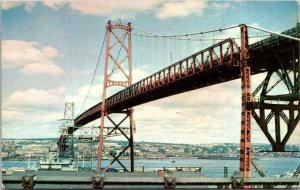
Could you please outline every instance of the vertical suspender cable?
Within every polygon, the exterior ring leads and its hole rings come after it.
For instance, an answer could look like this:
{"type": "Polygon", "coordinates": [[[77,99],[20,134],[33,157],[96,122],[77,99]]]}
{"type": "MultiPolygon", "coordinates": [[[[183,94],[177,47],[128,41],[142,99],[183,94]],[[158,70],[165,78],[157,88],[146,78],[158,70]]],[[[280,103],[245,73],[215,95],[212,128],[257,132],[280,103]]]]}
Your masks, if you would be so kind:
{"type": "Polygon", "coordinates": [[[86,102],[87,98],[89,94],[94,80],[96,73],[97,70],[100,62],[101,56],[105,42],[106,38],[106,35],[105,35],[103,40],[102,45],[99,56],[98,57],[97,63],[95,68],[91,82],[89,86],[89,88],[87,94],[83,103],[80,111],[78,112],[81,113],[83,109],[86,102]]]}

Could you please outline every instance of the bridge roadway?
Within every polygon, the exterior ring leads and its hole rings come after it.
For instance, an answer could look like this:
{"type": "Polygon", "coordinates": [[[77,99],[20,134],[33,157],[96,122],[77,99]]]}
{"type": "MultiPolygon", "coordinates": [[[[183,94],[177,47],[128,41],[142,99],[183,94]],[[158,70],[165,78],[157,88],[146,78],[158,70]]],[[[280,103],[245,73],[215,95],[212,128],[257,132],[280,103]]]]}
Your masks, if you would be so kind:
{"type": "MultiPolygon", "coordinates": [[[[147,77],[107,98],[106,103],[108,114],[119,112],[125,109],[163,98],[192,90],[209,86],[229,81],[240,78],[240,49],[234,39],[230,38],[185,58],[147,77]]],[[[299,60],[299,42],[276,36],[272,36],[268,38],[250,45],[249,49],[251,72],[252,75],[272,70],[275,71],[282,68],[295,70],[292,59],[294,58],[299,60]],[[277,57],[280,57],[282,65],[278,63],[277,57]]],[[[101,102],[84,112],[75,119],[75,132],[79,127],[101,117],[101,102]]],[[[299,29],[296,27],[282,33],[296,37],[299,37],[299,29]]],[[[69,134],[72,134],[73,129],[69,129],[69,134]]]]}

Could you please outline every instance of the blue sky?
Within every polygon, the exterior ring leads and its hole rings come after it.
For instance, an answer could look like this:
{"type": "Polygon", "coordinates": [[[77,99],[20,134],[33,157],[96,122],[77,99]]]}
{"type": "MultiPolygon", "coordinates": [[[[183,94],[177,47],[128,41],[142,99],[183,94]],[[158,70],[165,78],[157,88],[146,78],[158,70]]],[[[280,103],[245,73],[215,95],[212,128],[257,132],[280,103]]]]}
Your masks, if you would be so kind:
{"type": "MultiPolygon", "coordinates": [[[[85,109],[99,102],[102,94],[103,52],[101,58],[101,63],[86,104],[82,107],[100,51],[105,32],[106,23],[109,19],[116,23],[120,18],[123,23],[132,22],[134,34],[143,34],[134,27],[155,33],[168,35],[203,31],[235,25],[243,23],[278,32],[294,27],[297,21],[297,11],[298,3],[294,1],[213,1],[179,0],[173,1],[165,0],[141,1],[128,0],[124,1],[42,1],[38,2],[28,1],[17,2],[9,1],[2,3],[2,105],[2,137],[59,137],[57,120],[63,117],[64,101],[75,101],[75,115],[79,114],[81,109],[85,109]]],[[[186,93],[169,98],[142,105],[135,108],[135,120],[137,127],[136,140],[189,143],[239,142],[240,104],[240,84],[238,80],[186,93]]],[[[183,58],[218,41],[201,42],[142,37],[133,35],[133,67],[134,73],[133,80],[136,81],[170,64],[170,55],[172,51],[172,62],[183,58]]],[[[190,38],[213,39],[231,37],[239,37],[238,29],[220,33],[218,32],[190,38]]],[[[253,142],[268,142],[258,127],[254,123],[253,132],[253,142]]],[[[295,143],[299,142],[300,131],[298,126],[291,138],[290,142],[295,143]]],[[[264,76],[253,77],[253,86],[257,85],[264,76]]],[[[264,34],[250,29],[250,35],[257,36],[264,34]]],[[[252,42],[262,38],[252,38],[252,42]]],[[[95,121],[92,125],[97,125],[100,121],[95,121]]]]}

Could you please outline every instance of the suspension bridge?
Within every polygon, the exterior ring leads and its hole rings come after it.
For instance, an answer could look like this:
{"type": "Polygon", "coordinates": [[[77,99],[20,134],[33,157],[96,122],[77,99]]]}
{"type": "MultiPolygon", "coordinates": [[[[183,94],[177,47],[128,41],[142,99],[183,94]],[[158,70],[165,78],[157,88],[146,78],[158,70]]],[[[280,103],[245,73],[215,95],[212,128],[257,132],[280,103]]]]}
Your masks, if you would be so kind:
{"type": "MultiPolygon", "coordinates": [[[[159,99],[196,89],[205,87],[236,79],[241,78],[242,98],[241,125],[241,147],[240,157],[241,163],[240,168],[246,176],[249,175],[251,158],[251,117],[253,117],[273,147],[273,151],[285,151],[285,145],[299,122],[299,38],[299,26],[286,31],[281,34],[275,34],[272,32],[261,29],[266,32],[270,32],[273,36],[250,45],[248,43],[248,33],[246,25],[241,25],[218,30],[227,30],[236,27],[241,27],[241,47],[239,47],[234,38],[228,38],[205,49],[195,53],[133,84],[132,85],[131,40],[131,35],[132,27],[130,23],[127,25],[117,24],[113,24],[109,21],[107,25],[106,40],[106,51],[104,71],[104,84],[102,102],[99,103],[80,114],[74,121],[75,128],[68,128],[68,134],[72,134],[76,130],[92,121],[101,117],[101,132],[103,131],[104,123],[105,116],[114,124],[115,129],[108,133],[109,136],[114,130],[118,130],[122,131],[119,127],[129,116],[130,124],[130,138],[124,134],[129,141],[129,145],[125,149],[130,148],[131,153],[133,152],[132,107],[159,99]],[[251,93],[251,75],[267,72],[267,76],[255,90],[251,93]],[[282,80],[288,89],[288,94],[269,95],[273,88],[282,80]],[[119,43],[126,51],[127,55],[119,62],[117,56],[113,55],[112,50],[119,43]],[[112,86],[121,86],[125,88],[106,99],[106,92],[107,88],[112,86]],[[127,80],[122,81],[110,80],[116,70],[120,70],[127,80]],[[124,119],[117,125],[109,115],[114,113],[125,114],[124,119]],[[270,134],[268,125],[273,116],[275,119],[275,128],[276,134],[274,139],[270,134]],[[278,75],[280,79],[273,86],[269,85],[271,75],[278,75]],[[286,134],[281,134],[280,119],[284,121],[288,129],[286,134]],[[128,73],[124,70],[122,65],[127,59],[128,73]],[[118,37],[114,30],[124,30],[123,34],[118,37]],[[113,69],[109,72],[108,65],[113,64],[113,69]],[[260,91],[259,100],[253,99],[260,91]],[[126,35],[128,40],[127,44],[123,43],[126,35]],[[265,114],[267,110],[271,110],[267,117],[265,114]],[[115,39],[115,43],[110,43],[111,38],[115,39]],[[269,102],[276,99],[277,103],[269,102]]],[[[161,36],[151,33],[146,34],[150,36],[178,38],[188,34],[165,36],[161,36]]],[[[101,133],[99,151],[100,155],[104,144],[103,133],[101,133]]],[[[133,153],[131,156],[131,171],[134,171],[134,164],[133,153]]],[[[116,155],[113,160],[121,163],[116,155]]],[[[206,32],[201,32],[188,35],[202,34],[206,32]]],[[[99,161],[101,164],[101,156],[99,155],[99,161]]],[[[100,165],[97,166],[99,171],[100,165]]]]}
{"type": "MultiPolygon", "coordinates": [[[[259,182],[251,181],[250,171],[252,159],[251,118],[254,119],[272,146],[272,151],[278,152],[285,151],[285,146],[297,126],[299,127],[300,111],[300,87],[299,44],[300,29],[299,24],[295,27],[280,33],[270,31],[243,24],[226,28],[188,34],[170,35],[162,35],[154,34],[132,26],[131,23],[125,24],[108,22],[106,27],[105,46],[104,75],[102,101],[74,118],[74,107],[66,104],[65,119],[71,119],[66,117],[66,110],[71,110],[71,118],[75,122],[62,132],[58,142],[59,153],[63,156],[70,156],[72,152],[72,136],[75,131],[79,130],[89,123],[97,119],[101,118],[99,137],[97,175],[93,180],[94,187],[103,187],[104,177],[98,173],[105,173],[114,162],[118,162],[127,172],[134,172],[134,136],[133,107],[156,100],[172,96],[177,94],[218,84],[237,79],[241,80],[241,116],[240,139],[240,170],[241,174],[231,180],[217,182],[196,180],[194,182],[184,179],[177,181],[180,185],[192,183],[199,184],[214,184],[218,183],[224,185],[231,183],[236,183],[240,185],[234,187],[248,187],[252,184],[272,184],[262,180],[259,182]],[[132,79],[132,46],[131,37],[133,28],[139,30],[149,37],[162,37],[175,38],[181,40],[186,36],[228,30],[233,28],[240,28],[240,37],[225,39],[174,63],[152,74],[133,84],[132,79]],[[117,130],[128,140],[128,145],[118,155],[111,155],[113,159],[109,165],[102,170],[101,165],[103,149],[110,153],[109,149],[105,144],[105,140],[117,130]],[[271,37],[265,39],[249,45],[248,29],[250,28],[270,33],[271,37]],[[262,73],[267,73],[265,77],[253,91],[251,85],[251,76],[262,73]],[[128,149],[130,153],[130,169],[127,169],[119,158],[128,149]],[[107,98],[107,89],[115,86],[124,88],[107,98]],[[287,93],[279,92],[273,89],[281,82],[286,86],[287,93]],[[112,123],[113,127],[105,133],[105,118],[112,123]],[[271,85],[270,78],[275,75],[279,77],[278,81],[271,85]],[[111,115],[123,116],[120,122],[115,121],[111,115]],[[270,129],[275,127],[275,137],[271,135],[270,129]],[[281,133],[283,126],[287,128],[286,134],[281,133]],[[119,127],[127,122],[128,128],[119,127]],[[114,74],[119,77],[113,78],[114,74]],[[275,121],[273,125],[271,119],[275,121]]],[[[173,176],[165,176],[166,188],[174,188],[173,176]]],[[[153,184],[163,183],[160,179],[156,181],[152,179],[146,183],[153,184]]],[[[297,184],[292,180],[285,183],[284,180],[277,184],[297,184]]],[[[133,182],[133,184],[145,184],[143,180],[133,182]]],[[[116,184],[130,183],[130,179],[127,183],[121,180],[116,184]]],[[[83,183],[87,183],[87,178],[81,178],[83,183]]],[[[273,179],[273,184],[279,180],[273,179]]]]}

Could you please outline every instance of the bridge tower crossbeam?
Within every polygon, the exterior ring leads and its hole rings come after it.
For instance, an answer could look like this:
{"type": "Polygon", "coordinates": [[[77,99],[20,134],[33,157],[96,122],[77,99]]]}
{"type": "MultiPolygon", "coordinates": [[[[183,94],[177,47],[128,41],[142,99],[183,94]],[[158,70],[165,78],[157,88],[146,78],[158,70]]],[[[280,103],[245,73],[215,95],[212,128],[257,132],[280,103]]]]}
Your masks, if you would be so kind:
{"type": "Polygon", "coordinates": [[[104,68],[104,72],[103,89],[101,111],[101,117],[100,130],[98,152],[98,157],[97,172],[99,173],[101,169],[102,157],[104,147],[107,153],[108,151],[113,158],[113,159],[109,165],[102,172],[106,172],[111,165],[115,162],[117,162],[123,167],[124,171],[129,171],[121,162],[118,158],[129,148],[130,156],[130,171],[134,172],[134,159],[133,136],[134,129],[133,124],[133,108],[127,108],[121,111],[116,112],[112,112],[107,109],[107,104],[106,99],[108,88],[113,86],[126,87],[132,85],[132,62],[131,27],[131,23],[128,23],[128,25],[124,25],[120,23],[116,24],[112,24],[109,20],[107,24],[106,39],[106,50],[104,68]],[[118,131],[128,140],[128,144],[119,154],[115,155],[109,149],[104,143],[105,139],[109,137],[114,131],[118,131]],[[113,124],[113,129],[104,136],[105,126],[104,128],[105,119],[109,121],[113,124]],[[121,126],[125,123],[126,120],[129,120],[129,136],[126,134],[121,126]],[[122,117],[120,121],[116,123],[116,119],[112,116],[113,114],[122,117]],[[116,39],[114,43],[112,43],[112,39],[116,39]],[[123,57],[120,60],[119,57],[123,57]]]}

